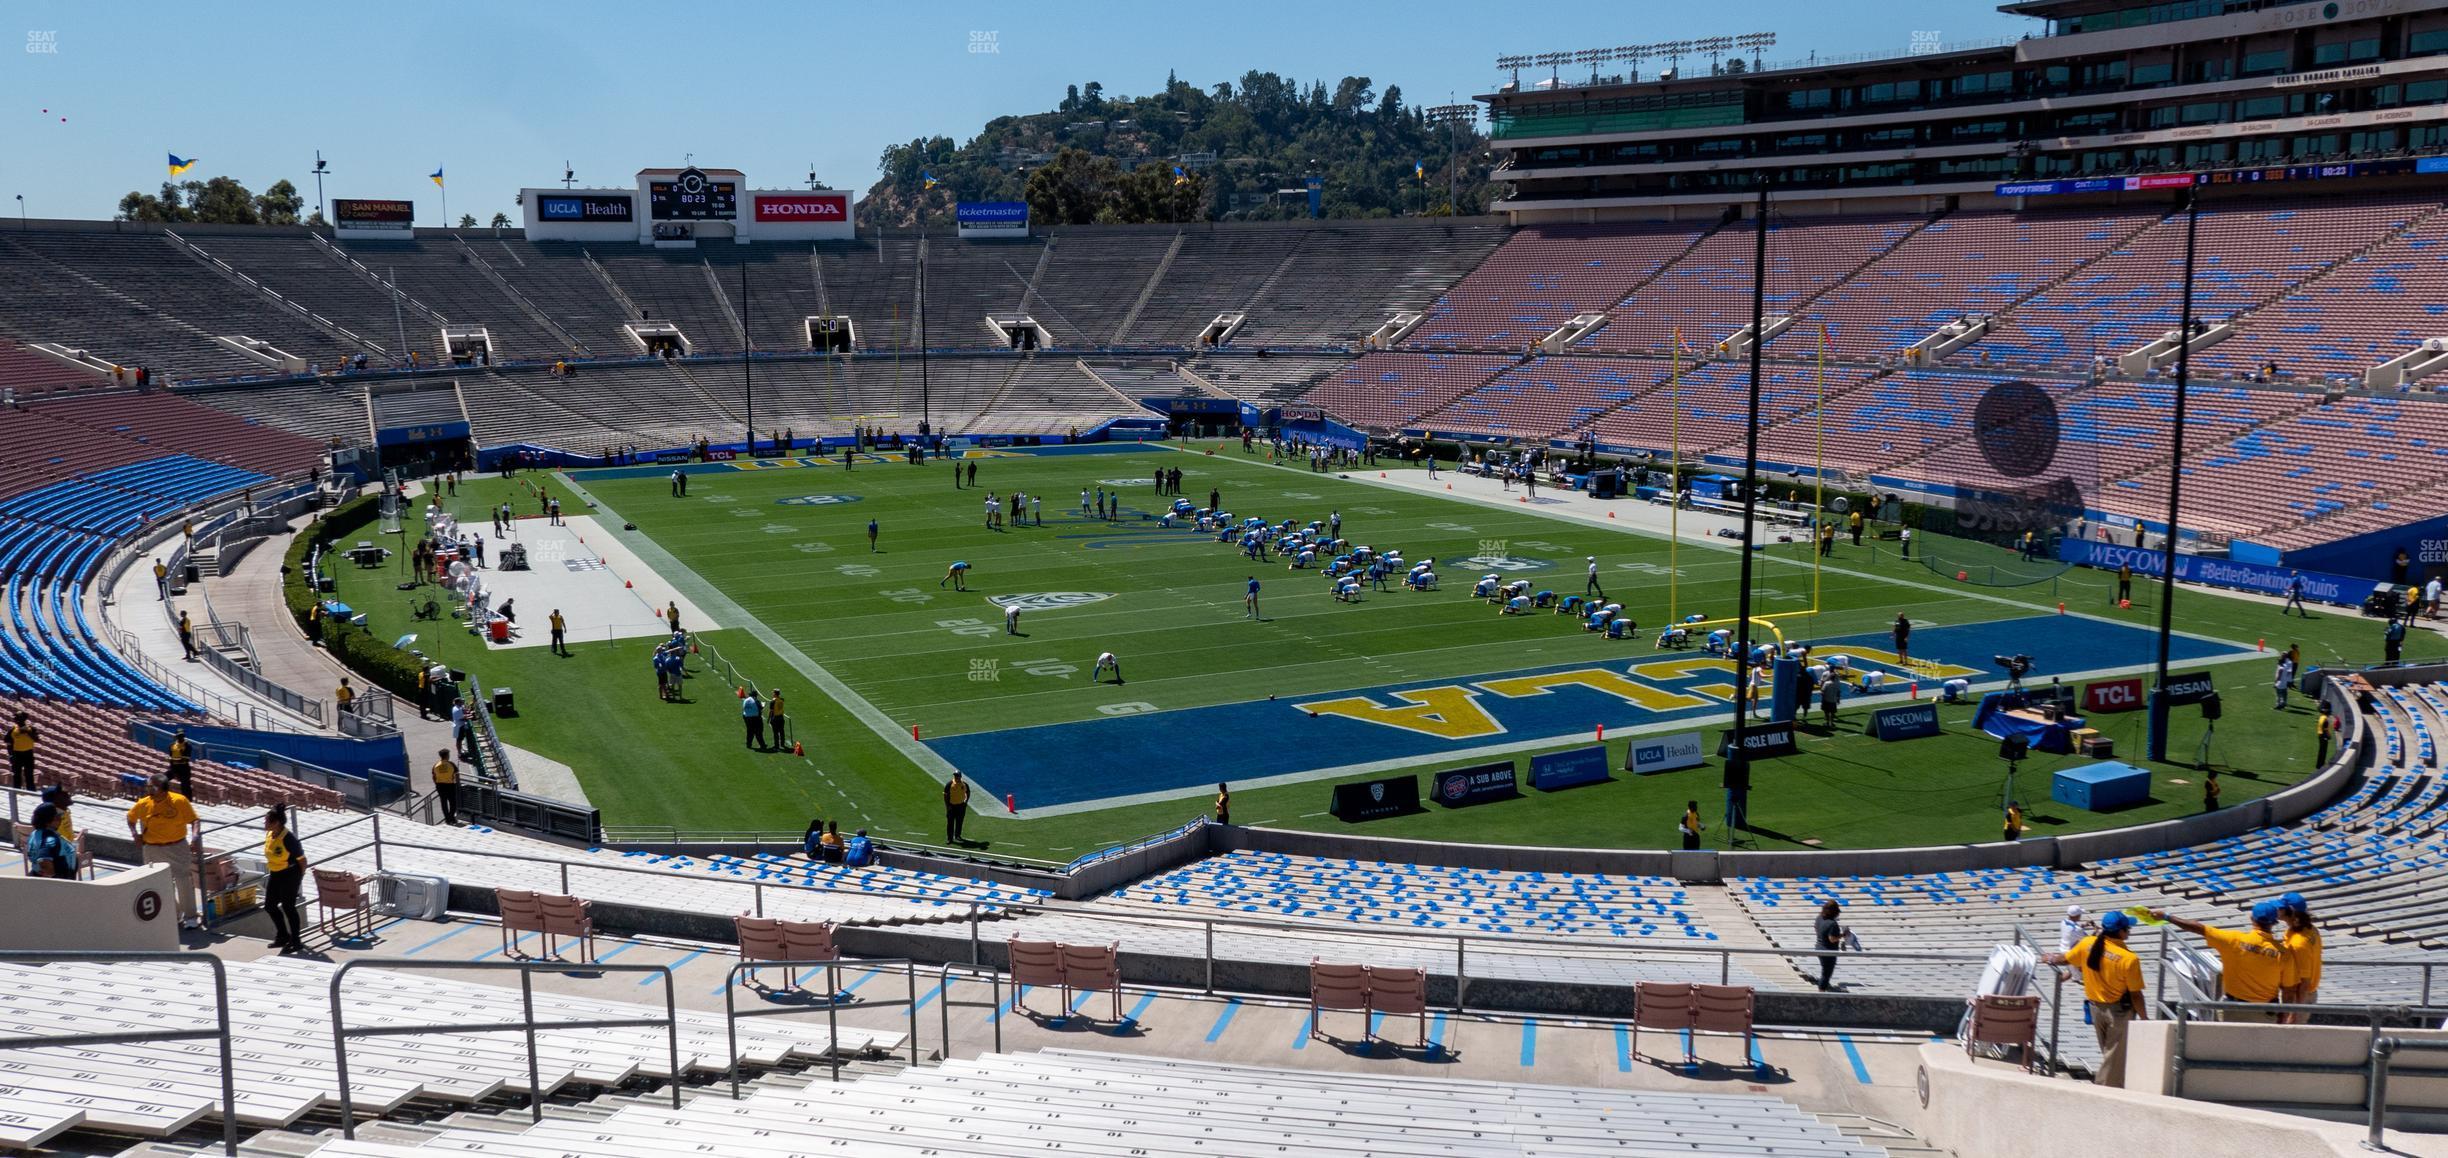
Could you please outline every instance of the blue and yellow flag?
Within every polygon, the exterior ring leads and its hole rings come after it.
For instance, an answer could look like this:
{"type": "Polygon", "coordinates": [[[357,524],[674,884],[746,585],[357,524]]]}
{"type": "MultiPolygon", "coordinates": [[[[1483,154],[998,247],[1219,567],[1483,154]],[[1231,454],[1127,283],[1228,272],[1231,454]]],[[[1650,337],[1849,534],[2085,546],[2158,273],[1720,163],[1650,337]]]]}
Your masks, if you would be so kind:
{"type": "Polygon", "coordinates": [[[444,178],[444,171],[443,167],[438,165],[436,169],[430,174],[430,178],[437,187],[445,187],[444,178]]]}
{"type": "Polygon", "coordinates": [[[922,190],[931,190],[937,186],[938,182],[936,178],[930,172],[922,171],[921,177],[922,185],[922,190]]]}
{"type": "Polygon", "coordinates": [[[194,159],[183,159],[173,153],[167,155],[167,166],[169,175],[173,177],[179,176],[191,169],[198,161],[194,159]]]}
{"type": "Polygon", "coordinates": [[[1177,186],[1189,183],[1190,179],[1181,166],[1176,165],[1172,167],[1173,184],[1177,186]]]}
{"type": "Polygon", "coordinates": [[[1415,180],[1424,182],[1426,173],[1423,161],[1419,161],[1415,160],[1414,169],[1415,180]]]}

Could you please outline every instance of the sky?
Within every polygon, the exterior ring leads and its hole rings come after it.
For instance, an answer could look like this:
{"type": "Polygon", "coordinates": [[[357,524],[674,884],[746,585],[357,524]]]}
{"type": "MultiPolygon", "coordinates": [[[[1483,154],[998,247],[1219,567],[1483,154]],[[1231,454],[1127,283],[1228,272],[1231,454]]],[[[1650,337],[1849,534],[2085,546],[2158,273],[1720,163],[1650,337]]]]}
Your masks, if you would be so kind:
{"type": "Polygon", "coordinates": [[[312,201],[315,151],[329,162],[326,196],[415,199],[420,225],[463,214],[511,213],[518,188],[557,185],[566,160],[583,186],[633,187],[638,169],[686,164],[743,169],[752,188],[803,187],[811,168],[827,186],[865,191],[886,145],[937,134],[964,142],[994,116],[1052,109],[1068,85],[1099,81],[1110,96],[1158,91],[1170,70],[1204,89],[1254,68],[1332,84],[1347,74],[1400,85],[1412,105],[1466,101],[1500,83],[1495,56],[1771,31],[1780,37],[1767,59],[1909,51],[1917,32],[1949,44],[2036,32],[2035,23],[1977,3],[1904,0],[1763,0],[1703,5],[1644,2],[1521,8],[1561,15],[1507,20],[1502,2],[1334,0],[1225,6],[1038,0],[1022,3],[739,3],[327,2],[267,10],[145,0],[0,0],[23,50],[0,53],[0,206],[39,218],[108,219],[125,192],[159,188],[169,153],[201,161],[186,177],[230,175],[257,192],[286,176],[312,201]],[[443,190],[426,178],[439,165],[446,173],[443,190]]]}

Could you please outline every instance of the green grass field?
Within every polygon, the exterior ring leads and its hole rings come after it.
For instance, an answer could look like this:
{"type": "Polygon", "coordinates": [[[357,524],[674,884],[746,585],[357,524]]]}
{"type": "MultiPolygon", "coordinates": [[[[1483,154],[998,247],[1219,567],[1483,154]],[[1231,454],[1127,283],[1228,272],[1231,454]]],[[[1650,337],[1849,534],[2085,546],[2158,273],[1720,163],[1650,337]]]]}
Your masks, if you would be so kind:
{"type": "MultiPolygon", "coordinates": [[[[486,653],[461,636],[444,657],[520,694],[522,714],[502,722],[503,739],[574,766],[608,824],[795,832],[816,815],[902,839],[942,840],[938,783],[868,722],[821,695],[800,663],[819,664],[904,734],[939,740],[1153,711],[1167,767],[1201,770],[1170,798],[1047,815],[972,820],[967,833],[999,853],[1061,860],[1190,819],[1252,745],[1300,745],[1301,713],[1240,717],[1220,705],[1315,699],[1385,685],[1654,657],[1648,637],[1667,618],[1669,545],[1661,538],[1540,514],[1320,475],[1250,457],[1155,448],[1130,453],[977,458],[980,488],[1044,494],[1043,527],[984,529],[980,491],[953,488],[948,463],[869,462],[698,473],[681,500],[662,478],[576,477],[579,487],[640,529],[627,536],[651,565],[665,551],[754,619],[701,633],[707,650],[763,688],[785,688],[806,757],[743,750],[731,689],[699,656],[688,703],[657,703],[646,667],[647,640],[586,642],[585,608],[573,608],[573,656],[526,648],[486,653]],[[1469,576],[1448,568],[1443,593],[1377,593],[1358,607],[1335,603],[1317,576],[1249,562],[1211,537],[1079,518],[1080,488],[1115,484],[1134,510],[1162,509],[1147,478],[1160,464],[1185,469],[1184,493],[1201,504],[1212,487],[1235,514],[1309,520],[1339,509],[1350,540],[1448,560],[1491,553],[1542,560],[1534,585],[1579,593],[1583,556],[1600,555],[1608,589],[1644,626],[1639,641],[1602,641],[1551,615],[1507,619],[1467,595],[1469,576]],[[1104,593],[1100,602],[1024,616],[1021,637],[1006,636],[989,594],[1104,593]],[[1089,684],[1086,669],[1100,650],[1123,657],[1128,685],[1089,684]],[[1253,572],[1265,585],[1263,622],[1244,617],[1241,588],[1253,572]],[[974,563],[967,595],[938,584],[954,558],[974,563]],[[818,494],[858,498],[816,506],[779,502],[818,494]],[[867,551],[867,519],[881,524],[880,551],[867,551]]],[[[1848,706],[1834,736],[1806,727],[1800,755],[1761,766],[1750,810],[1762,847],[1862,847],[1994,839],[2003,772],[1994,740],[1970,730],[1970,707],[1943,709],[1945,736],[1889,745],[1859,735],[1864,707],[1848,706]]],[[[2028,588],[1976,588],[1881,551],[1844,547],[1819,581],[1818,614],[1779,621],[1796,638],[1880,634],[1899,611],[1932,627],[2054,615],[2057,600],[2145,628],[2156,622],[2152,606],[2113,610],[2106,578],[2080,571],[2028,588]]],[[[1666,847],[1686,797],[1715,815],[1714,766],[1450,811],[1440,808],[1367,825],[1370,834],[1473,842],[1666,847]]],[[[2311,770],[2311,721],[2304,705],[2272,712],[2265,659],[2214,665],[2229,708],[2214,751],[2231,805],[2293,782],[2311,770]]],[[[2180,591],[2178,629],[2243,644],[2302,642],[2308,662],[2377,658],[2377,630],[2345,611],[2284,620],[2267,604],[2180,591]]],[[[2154,768],[2155,801],[2108,816],[2077,812],[2048,802],[2047,776],[2068,759],[2035,755],[2017,783],[2038,835],[2141,823],[2198,810],[2197,714],[2180,710],[2172,751],[2183,763],[2154,768]]],[[[1674,551],[1676,611],[1732,615],[1738,554],[1688,541],[1674,551]]],[[[1333,830],[1323,781],[1235,790],[1236,821],[1333,830]]],[[[1809,610],[1814,575],[1799,547],[1763,551],[1754,585],[1760,613],[1809,610]]],[[[1052,772],[1092,794],[1143,775],[1148,753],[1090,746],[1052,772]]],[[[2047,660],[2054,635],[2098,629],[2072,616],[2027,625],[2013,645],[2047,660]]],[[[2127,761],[2141,762],[2144,716],[2095,716],[2127,761]]],[[[486,479],[461,486],[457,501],[468,518],[528,483],[486,479]]],[[[359,591],[378,635],[409,630],[394,600],[359,591]]],[[[2147,665],[2148,643],[2138,632],[2095,667],[2147,665]]],[[[1588,744],[1587,732],[1545,743],[1508,734],[1526,752],[1588,744]]],[[[1370,751],[1318,752],[1319,768],[1362,763],[1370,751]]],[[[1625,739],[1610,733],[1611,761],[1623,764],[1625,739]]],[[[1472,762],[1428,756],[1421,770],[1472,762]]]]}

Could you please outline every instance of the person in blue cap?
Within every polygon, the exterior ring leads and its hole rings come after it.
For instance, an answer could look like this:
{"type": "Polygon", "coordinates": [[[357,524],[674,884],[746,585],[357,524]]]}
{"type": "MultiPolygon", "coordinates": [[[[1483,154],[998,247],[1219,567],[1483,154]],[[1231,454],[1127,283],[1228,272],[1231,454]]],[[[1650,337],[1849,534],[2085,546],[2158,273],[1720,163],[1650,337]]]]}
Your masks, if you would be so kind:
{"type": "Polygon", "coordinates": [[[2103,1058],[2095,1073],[2096,1084],[2121,1088],[2124,1084],[2125,1048],[2130,1021],[2148,1017],[2142,967],[2138,956],[2125,943],[2136,922],[2130,913],[2112,910],[2101,917],[2097,933],[2080,939],[2064,952],[2046,955],[2049,964],[2071,966],[2079,973],[2094,1030],[2103,1058]]]}
{"type": "MultiPolygon", "coordinates": [[[[2224,1000],[2233,1003],[2265,1004],[2281,1001],[2283,993],[2297,983],[2291,959],[2277,929],[2280,908],[2278,901],[2261,901],[2251,909],[2252,928],[2242,931],[2211,928],[2200,922],[2152,909],[2152,916],[2203,938],[2206,945],[2219,954],[2224,1000]]],[[[2272,1023],[2278,1020],[2278,1012],[2237,1009],[2220,1010],[2220,1021],[2272,1023]]]]}
{"type": "MultiPolygon", "coordinates": [[[[2288,1004],[2316,1005],[2322,966],[2323,940],[2302,893],[2290,891],[2282,896],[2277,903],[2285,930],[2283,939],[2295,976],[2295,984],[2285,991],[2284,999],[2288,1004]]],[[[2296,1012],[2285,1016],[2288,1023],[2308,1023],[2309,1013],[2296,1012]]]]}

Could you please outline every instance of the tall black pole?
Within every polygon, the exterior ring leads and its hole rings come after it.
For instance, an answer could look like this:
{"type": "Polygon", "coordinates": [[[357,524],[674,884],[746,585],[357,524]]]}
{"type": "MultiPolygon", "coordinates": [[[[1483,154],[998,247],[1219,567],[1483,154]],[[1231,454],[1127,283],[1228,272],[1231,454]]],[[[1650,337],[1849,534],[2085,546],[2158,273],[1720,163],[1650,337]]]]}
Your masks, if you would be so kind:
{"type": "Polygon", "coordinates": [[[1755,523],[1764,341],[1764,308],[1769,204],[1767,179],[1763,173],[1755,204],[1754,283],[1744,465],[1738,603],[1735,709],[1731,734],[1733,754],[1729,759],[1744,759],[1744,740],[1750,703],[1748,694],[1752,646],[1753,542],[1755,523]]]}
{"type": "Polygon", "coordinates": [[[2169,705],[2165,698],[2170,658],[2179,515],[2189,374],[2189,352],[2194,327],[2193,310],[2199,195],[2198,189],[2186,191],[2186,223],[2183,280],[2181,289],[2177,355],[2165,535],[2161,553],[2162,570],[2154,687],[2150,703],[2148,757],[2161,762],[2167,758],[2169,705]]]}
{"type": "Polygon", "coordinates": [[[749,319],[751,312],[750,308],[748,266],[744,261],[741,266],[741,318],[743,345],[743,387],[745,399],[745,419],[747,426],[747,456],[753,459],[754,436],[752,368],[750,357],[749,319]]]}

